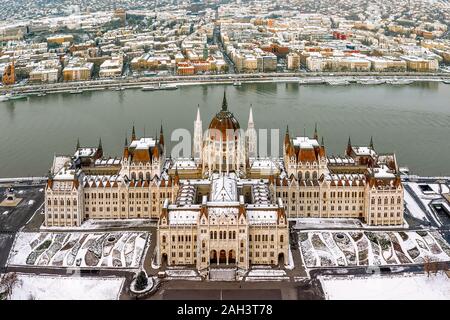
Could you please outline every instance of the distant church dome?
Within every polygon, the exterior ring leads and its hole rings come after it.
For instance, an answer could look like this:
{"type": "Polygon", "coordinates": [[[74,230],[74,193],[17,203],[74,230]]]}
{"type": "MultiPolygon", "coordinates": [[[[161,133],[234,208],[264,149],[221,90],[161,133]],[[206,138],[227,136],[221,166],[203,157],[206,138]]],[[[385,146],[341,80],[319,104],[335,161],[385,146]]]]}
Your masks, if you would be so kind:
{"type": "Polygon", "coordinates": [[[232,113],[228,111],[228,107],[225,92],[224,94],[221,111],[217,113],[210,123],[209,127],[210,131],[210,136],[213,140],[216,130],[222,133],[223,141],[227,140],[227,132],[233,132],[241,128],[240,127],[239,123],[232,113]]]}

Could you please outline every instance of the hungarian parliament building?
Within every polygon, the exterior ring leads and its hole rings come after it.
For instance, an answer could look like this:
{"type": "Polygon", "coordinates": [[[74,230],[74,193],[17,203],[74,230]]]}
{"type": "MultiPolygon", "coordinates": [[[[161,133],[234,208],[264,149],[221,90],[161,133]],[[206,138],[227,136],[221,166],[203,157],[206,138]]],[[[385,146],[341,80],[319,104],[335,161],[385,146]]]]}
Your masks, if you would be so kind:
{"type": "Polygon", "coordinates": [[[344,156],[327,156],[323,140],[319,136],[316,128],[312,137],[294,137],[286,130],[281,158],[259,157],[256,131],[251,108],[246,130],[241,130],[239,122],[230,111],[224,94],[221,109],[210,122],[208,130],[204,131],[199,109],[194,124],[192,157],[175,159],[167,155],[162,125],[159,137],[138,137],[133,129],[130,141],[126,137],[122,157],[104,158],[101,139],[97,147],[82,147],[78,141],[74,155],[54,157],[45,192],[45,227],[77,227],[89,219],[154,219],[158,221],[157,234],[157,261],[169,265],[195,265],[200,271],[216,264],[226,264],[247,270],[251,264],[287,264],[289,244],[289,221],[298,218],[356,218],[371,226],[390,226],[403,224],[403,188],[395,154],[377,153],[371,140],[368,146],[353,146],[349,138],[344,156]]]}

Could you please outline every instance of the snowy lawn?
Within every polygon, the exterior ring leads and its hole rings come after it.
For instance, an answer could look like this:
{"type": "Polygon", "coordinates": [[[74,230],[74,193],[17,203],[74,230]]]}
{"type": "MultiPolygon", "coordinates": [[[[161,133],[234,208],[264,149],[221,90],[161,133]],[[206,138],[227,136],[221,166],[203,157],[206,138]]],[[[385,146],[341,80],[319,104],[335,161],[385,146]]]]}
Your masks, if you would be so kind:
{"type": "Polygon", "coordinates": [[[329,231],[299,232],[299,245],[306,267],[364,266],[371,266],[424,263],[425,258],[429,258],[433,261],[450,261],[450,246],[440,235],[437,240],[432,234],[426,231],[412,231],[402,232],[380,231],[369,231],[365,230],[357,231],[334,230],[329,231]]]}
{"type": "Polygon", "coordinates": [[[412,300],[416,299],[423,300],[450,300],[450,280],[443,272],[436,275],[432,275],[428,277],[424,274],[414,275],[388,276],[354,277],[328,277],[330,276],[319,277],[321,283],[325,294],[326,299],[333,300],[412,300]]]}
{"type": "Polygon", "coordinates": [[[138,268],[141,264],[149,239],[149,233],[145,232],[127,232],[123,232],[69,233],[46,232],[34,233],[19,232],[16,238],[8,260],[8,265],[48,266],[55,267],[91,267],[124,268],[138,268]]]}
{"type": "Polygon", "coordinates": [[[28,300],[32,299],[39,300],[118,300],[124,282],[124,278],[98,278],[51,276],[18,274],[18,281],[13,288],[11,300],[28,300]]]}
{"type": "Polygon", "coordinates": [[[299,218],[295,218],[293,219],[289,219],[289,221],[294,221],[297,223],[293,227],[298,230],[319,229],[342,228],[342,229],[358,227],[362,227],[362,223],[358,219],[342,218],[299,218]]]}

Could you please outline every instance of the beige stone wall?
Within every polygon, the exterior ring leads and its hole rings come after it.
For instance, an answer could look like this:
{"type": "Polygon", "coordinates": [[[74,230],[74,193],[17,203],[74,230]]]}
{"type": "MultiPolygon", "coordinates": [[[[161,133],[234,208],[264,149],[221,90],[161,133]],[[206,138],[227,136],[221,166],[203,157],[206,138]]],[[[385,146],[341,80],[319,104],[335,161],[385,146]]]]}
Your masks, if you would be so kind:
{"type": "Polygon", "coordinates": [[[76,189],[65,191],[54,191],[48,188],[45,194],[45,218],[44,225],[50,227],[56,226],[61,227],[66,227],[79,226],[83,218],[83,199],[82,194],[76,189]]]}

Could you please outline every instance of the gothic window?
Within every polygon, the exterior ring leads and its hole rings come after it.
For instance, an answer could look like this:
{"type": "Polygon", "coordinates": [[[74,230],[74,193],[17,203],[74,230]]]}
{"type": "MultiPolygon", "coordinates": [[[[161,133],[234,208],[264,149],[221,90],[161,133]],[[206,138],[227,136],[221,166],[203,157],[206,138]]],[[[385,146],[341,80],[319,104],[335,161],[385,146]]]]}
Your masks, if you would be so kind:
{"type": "Polygon", "coordinates": [[[312,177],[313,175],[313,180],[317,180],[317,173],[318,172],[314,171],[312,177]]]}
{"type": "Polygon", "coordinates": [[[282,235],[280,235],[280,242],[282,243],[284,240],[284,236],[282,235]]]}
{"type": "Polygon", "coordinates": [[[305,180],[309,180],[310,179],[310,175],[309,171],[306,171],[305,174],[305,180]]]}

